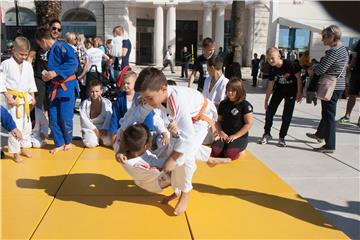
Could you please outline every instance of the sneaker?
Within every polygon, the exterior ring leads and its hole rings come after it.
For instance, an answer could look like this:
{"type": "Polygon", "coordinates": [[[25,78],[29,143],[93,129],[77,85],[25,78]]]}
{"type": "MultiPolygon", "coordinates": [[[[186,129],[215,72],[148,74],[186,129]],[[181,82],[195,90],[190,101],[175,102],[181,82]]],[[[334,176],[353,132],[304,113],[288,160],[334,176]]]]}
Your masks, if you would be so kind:
{"type": "Polygon", "coordinates": [[[337,121],[339,123],[345,124],[343,123],[350,123],[350,119],[348,117],[344,116],[337,121]]]}
{"type": "Polygon", "coordinates": [[[313,151],[323,153],[333,153],[336,151],[333,149],[328,149],[324,147],[326,146],[323,146],[319,148],[314,148],[313,151]]]}
{"type": "Polygon", "coordinates": [[[264,134],[262,138],[258,141],[258,144],[267,144],[271,139],[272,141],[272,136],[269,134],[264,134]]]}
{"type": "Polygon", "coordinates": [[[286,145],[285,138],[279,138],[278,142],[278,146],[281,147],[286,147],[286,145]]]}
{"type": "Polygon", "coordinates": [[[313,139],[317,140],[318,143],[322,143],[323,141],[323,139],[319,137],[316,136],[316,134],[308,133],[306,133],[306,136],[313,139]]]}

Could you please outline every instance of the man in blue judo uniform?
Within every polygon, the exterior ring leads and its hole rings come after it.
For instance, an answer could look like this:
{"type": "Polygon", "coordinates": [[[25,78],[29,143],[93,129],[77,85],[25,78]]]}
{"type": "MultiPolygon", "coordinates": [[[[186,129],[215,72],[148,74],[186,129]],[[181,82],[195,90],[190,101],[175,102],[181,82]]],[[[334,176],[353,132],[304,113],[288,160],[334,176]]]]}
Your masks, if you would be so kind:
{"type": "Polygon", "coordinates": [[[53,154],[61,150],[67,151],[71,149],[71,145],[73,130],[73,112],[76,98],[79,92],[77,80],[75,74],[78,62],[73,48],[66,42],[60,39],[55,40],[51,37],[49,29],[45,28],[39,28],[36,33],[35,36],[37,42],[41,48],[48,52],[47,58],[48,60],[48,71],[43,71],[42,78],[44,81],[49,82],[50,99],[49,118],[50,127],[56,147],[49,151],[53,154]]]}

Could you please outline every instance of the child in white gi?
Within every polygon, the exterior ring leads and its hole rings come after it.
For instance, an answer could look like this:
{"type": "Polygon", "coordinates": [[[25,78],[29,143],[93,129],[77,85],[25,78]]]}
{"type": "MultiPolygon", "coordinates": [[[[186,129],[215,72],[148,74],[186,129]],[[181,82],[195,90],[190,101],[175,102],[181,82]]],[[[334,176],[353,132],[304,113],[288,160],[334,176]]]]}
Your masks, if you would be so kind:
{"type": "MultiPolygon", "coordinates": [[[[173,150],[172,145],[165,145],[151,152],[149,150],[152,144],[152,137],[149,130],[145,124],[134,124],[125,129],[123,133],[123,140],[121,146],[125,155],[121,162],[123,167],[126,171],[133,179],[138,186],[150,192],[160,192],[171,184],[171,174],[168,172],[161,171],[166,160],[171,154],[173,150]]],[[[230,159],[210,157],[211,148],[202,145],[198,152],[196,153],[195,158],[200,161],[214,163],[225,163],[230,162],[230,159]]]]}
{"type": "Polygon", "coordinates": [[[202,93],[211,101],[215,104],[215,105],[217,109],[221,101],[225,98],[226,84],[227,84],[229,80],[225,77],[222,71],[223,65],[223,60],[219,57],[215,57],[217,58],[212,58],[208,61],[207,65],[208,63],[207,70],[208,68],[209,77],[206,78],[204,83],[204,87],[202,93]]]}
{"type": "MultiPolygon", "coordinates": [[[[195,90],[186,87],[168,86],[166,78],[162,72],[155,68],[146,68],[141,71],[135,83],[135,91],[140,92],[142,98],[150,108],[158,108],[167,113],[168,113],[173,122],[179,129],[177,139],[172,143],[173,151],[165,162],[163,168],[165,172],[172,172],[172,186],[179,191],[181,191],[181,195],[175,209],[174,214],[178,215],[184,212],[186,209],[192,185],[192,177],[196,168],[195,159],[195,154],[199,149],[208,133],[210,126],[214,126],[214,121],[217,117],[216,109],[212,102],[208,101],[202,94],[195,90]]],[[[176,193],[163,200],[166,202],[176,198],[176,193]]],[[[144,106],[144,112],[140,115],[144,118],[150,110],[144,106]]],[[[123,158],[122,150],[120,147],[120,152],[117,157],[119,159],[123,158]]]]}
{"type": "Polygon", "coordinates": [[[12,135],[9,136],[8,142],[9,152],[14,154],[14,160],[17,162],[23,162],[20,156],[20,152],[24,156],[31,157],[30,152],[26,149],[31,147],[31,134],[32,128],[30,116],[30,111],[35,107],[35,99],[34,92],[37,92],[37,88],[35,82],[33,70],[31,63],[26,61],[30,50],[30,42],[24,37],[17,37],[14,41],[14,56],[6,60],[1,63],[2,74],[2,78],[0,85],[0,91],[5,95],[7,108],[14,120],[18,129],[22,132],[23,137],[20,141],[12,135]]]}
{"type": "Polygon", "coordinates": [[[111,138],[108,132],[109,127],[112,113],[112,106],[111,102],[107,99],[101,96],[102,92],[102,84],[100,80],[95,79],[89,83],[89,99],[84,100],[81,104],[80,109],[80,117],[81,129],[83,140],[85,146],[91,148],[98,146],[99,144],[105,146],[111,146],[111,138]]]}

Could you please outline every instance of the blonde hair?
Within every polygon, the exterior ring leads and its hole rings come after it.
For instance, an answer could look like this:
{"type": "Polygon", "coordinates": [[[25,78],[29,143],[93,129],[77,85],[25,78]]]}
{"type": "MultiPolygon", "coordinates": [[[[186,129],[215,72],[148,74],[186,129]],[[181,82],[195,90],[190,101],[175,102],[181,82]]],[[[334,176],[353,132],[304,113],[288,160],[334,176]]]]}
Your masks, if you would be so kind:
{"type": "Polygon", "coordinates": [[[70,42],[72,40],[77,40],[77,38],[76,33],[72,32],[68,32],[64,35],[64,39],[68,42],[70,42]]]}
{"type": "Polygon", "coordinates": [[[278,48],[274,47],[270,47],[272,48],[267,49],[266,54],[267,56],[275,52],[278,53],[279,53],[279,52],[278,48]]]}
{"type": "Polygon", "coordinates": [[[130,70],[129,70],[125,72],[123,76],[123,80],[128,79],[126,78],[135,77],[136,79],[137,75],[134,71],[130,70]]]}
{"type": "Polygon", "coordinates": [[[334,36],[334,40],[337,41],[335,40],[340,40],[341,38],[342,33],[340,29],[337,25],[331,25],[326,28],[322,30],[322,35],[333,36],[334,36]]]}
{"type": "Polygon", "coordinates": [[[13,42],[13,45],[15,50],[23,50],[30,51],[30,44],[29,40],[25,37],[19,36],[18,38],[17,36],[13,42]]]}

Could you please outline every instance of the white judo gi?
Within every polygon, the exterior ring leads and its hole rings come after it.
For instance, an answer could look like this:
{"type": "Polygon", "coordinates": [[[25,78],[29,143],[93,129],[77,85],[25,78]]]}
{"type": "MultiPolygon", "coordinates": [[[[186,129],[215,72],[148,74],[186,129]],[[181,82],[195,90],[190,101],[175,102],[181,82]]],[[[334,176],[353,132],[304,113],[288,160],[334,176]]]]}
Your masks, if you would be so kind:
{"type": "MultiPolygon", "coordinates": [[[[122,165],[124,169],[133,179],[136,185],[142,188],[147,191],[156,193],[160,192],[165,188],[171,185],[171,175],[157,169],[162,167],[164,163],[173,151],[172,145],[166,145],[159,148],[153,152],[151,152],[148,150],[141,156],[135,158],[129,159],[122,165]]],[[[211,148],[202,145],[199,150],[195,155],[196,160],[207,161],[210,156],[211,152],[211,148]]]]}
{"type": "Polygon", "coordinates": [[[17,105],[13,107],[9,107],[3,96],[1,104],[9,111],[15,122],[17,127],[22,133],[23,139],[19,141],[14,137],[10,134],[8,139],[8,143],[9,153],[19,153],[21,150],[21,148],[28,148],[32,146],[31,140],[32,126],[29,111],[27,111],[26,102],[31,105],[32,101],[32,97],[29,93],[37,92],[37,88],[35,82],[33,68],[30,62],[24,61],[20,66],[13,57],[1,62],[1,67],[2,75],[1,73],[2,78],[0,82],[0,93],[15,91],[20,94],[24,94],[24,97],[17,97],[17,105]]]}
{"type": "Polygon", "coordinates": [[[46,142],[46,138],[48,138],[49,123],[48,119],[45,115],[45,114],[44,110],[37,107],[35,107],[35,125],[32,132],[31,137],[32,146],[35,148],[40,148],[44,146],[46,142]],[[45,138],[45,139],[41,137],[42,134],[45,138]]]}
{"type": "MultiPolygon", "coordinates": [[[[210,125],[209,120],[213,123],[217,120],[217,111],[214,104],[206,99],[202,94],[195,90],[190,88],[177,86],[168,86],[168,96],[166,108],[162,105],[158,108],[167,115],[168,115],[171,120],[175,122],[179,129],[178,137],[171,143],[173,150],[183,154],[180,158],[177,159],[177,167],[172,171],[171,180],[172,186],[176,192],[189,192],[192,188],[192,176],[196,169],[195,159],[195,155],[199,150],[204,140],[208,134],[210,125]],[[206,116],[207,121],[203,118],[194,119],[201,111],[203,111],[201,116],[206,116]]],[[[124,129],[135,122],[143,122],[151,108],[148,104],[142,104],[141,107],[135,108],[131,108],[125,115],[122,122],[121,129],[124,129]]]]}
{"type": "MultiPolygon", "coordinates": [[[[90,148],[95,147],[99,145],[99,140],[96,135],[94,131],[95,129],[102,130],[108,130],[110,125],[111,118],[112,112],[112,103],[107,98],[102,98],[101,113],[96,117],[91,120],[90,115],[91,100],[87,99],[82,102],[80,108],[80,117],[81,129],[83,141],[85,146],[90,148]]],[[[111,137],[109,134],[101,138],[102,141],[105,146],[111,146],[111,137]]]]}
{"type": "Polygon", "coordinates": [[[210,76],[205,79],[203,91],[202,93],[211,101],[217,106],[219,106],[220,102],[225,99],[226,93],[226,86],[229,80],[222,74],[221,76],[216,82],[210,92],[209,90],[212,78],[211,76],[210,76]]]}

